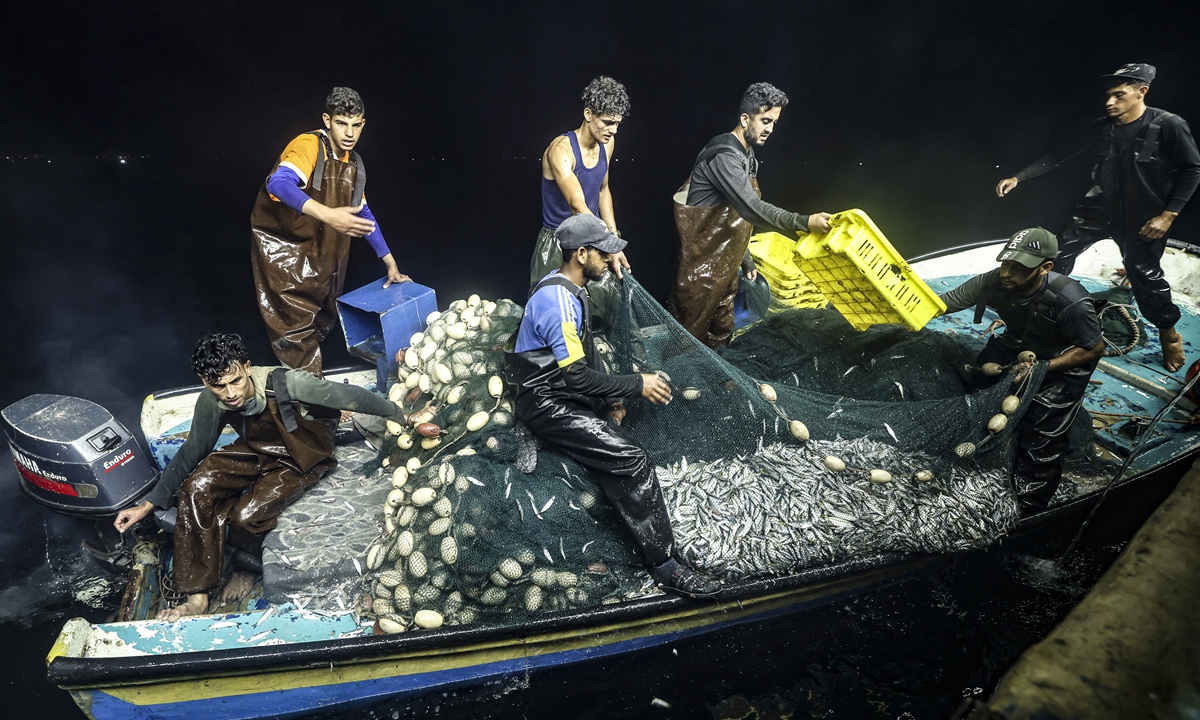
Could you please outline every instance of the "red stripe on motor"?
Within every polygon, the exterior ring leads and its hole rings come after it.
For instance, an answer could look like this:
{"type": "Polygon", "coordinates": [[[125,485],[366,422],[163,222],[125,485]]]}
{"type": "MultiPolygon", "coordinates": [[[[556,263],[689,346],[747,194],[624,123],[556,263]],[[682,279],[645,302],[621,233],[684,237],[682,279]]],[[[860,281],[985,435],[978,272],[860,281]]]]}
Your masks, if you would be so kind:
{"type": "Polygon", "coordinates": [[[26,481],[37,487],[55,493],[79,498],[79,494],[74,486],[68,483],[58,482],[35,474],[31,471],[18,463],[14,462],[19,473],[26,481]]]}

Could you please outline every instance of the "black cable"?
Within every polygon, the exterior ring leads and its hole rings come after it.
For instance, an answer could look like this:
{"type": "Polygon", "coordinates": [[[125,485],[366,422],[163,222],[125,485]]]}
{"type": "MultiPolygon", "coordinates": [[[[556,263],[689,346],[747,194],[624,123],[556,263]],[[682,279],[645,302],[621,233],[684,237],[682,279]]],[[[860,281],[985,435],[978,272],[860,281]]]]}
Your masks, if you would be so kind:
{"type": "Polygon", "coordinates": [[[1066,550],[1056,561],[1056,565],[1060,567],[1065,559],[1073,550],[1081,538],[1084,531],[1105,499],[1110,489],[1122,476],[1134,460],[1142,451],[1144,446],[1151,436],[1153,431],[1166,414],[1171,411],[1178,402],[1187,393],[1200,377],[1199,373],[1190,378],[1183,387],[1154,417],[1144,430],[1140,439],[1112,479],[1107,484],[1103,492],[1066,550]]]}

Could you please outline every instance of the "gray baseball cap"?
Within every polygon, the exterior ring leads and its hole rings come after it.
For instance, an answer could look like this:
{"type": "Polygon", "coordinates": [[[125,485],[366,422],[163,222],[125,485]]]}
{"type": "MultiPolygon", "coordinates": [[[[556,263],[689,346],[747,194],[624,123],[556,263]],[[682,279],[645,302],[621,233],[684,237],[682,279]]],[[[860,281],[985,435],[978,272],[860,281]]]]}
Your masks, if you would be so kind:
{"type": "Polygon", "coordinates": [[[1008,242],[996,258],[998,262],[1011,261],[1016,262],[1028,268],[1033,268],[1037,267],[1047,260],[1053,260],[1058,253],[1058,240],[1053,234],[1041,227],[1035,227],[1021,230],[1011,236],[1008,242]]]}
{"type": "Polygon", "coordinates": [[[589,214],[578,214],[565,219],[554,232],[563,251],[568,252],[584,247],[593,247],[605,253],[615,253],[623,250],[627,242],[609,232],[606,223],[596,216],[589,214]]]}
{"type": "Polygon", "coordinates": [[[1101,76],[1100,80],[1113,81],[1113,86],[1127,82],[1136,84],[1140,82],[1150,86],[1156,75],[1156,68],[1152,65],[1141,63],[1130,63],[1122,66],[1113,73],[1101,76]]]}

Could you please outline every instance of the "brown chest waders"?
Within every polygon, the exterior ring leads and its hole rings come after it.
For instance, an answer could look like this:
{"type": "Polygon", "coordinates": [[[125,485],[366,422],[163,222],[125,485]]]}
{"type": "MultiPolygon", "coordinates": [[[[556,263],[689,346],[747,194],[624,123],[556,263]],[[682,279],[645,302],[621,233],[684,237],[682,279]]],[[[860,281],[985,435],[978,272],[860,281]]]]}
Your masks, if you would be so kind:
{"type": "MultiPolygon", "coordinates": [[[[190,594],[209,591],[220,583],[228,529],[228,543],[257,556],[265,534],[276,526],[277,518],[286,507],[336,465],[332,427],[337,419],[310,419],[295,413],[296,429],[289,433],[276,398],[268,393],[266,410],[250,417],[228,412],[224,418],[239,432],[239,440],[208,455],[182,485],[178,495],[178,516],[174,545],[173,579],[176,590],[190,594]]],[[[276,370],[272,377],[272,385],[283,385],[282,371],[276,370]]],[[[309,408],[313,414],[327,412],[324,408],[309,408]]]]}
{"type": "MultiPolygon", "coordinates": [[[[685,205],[690,179],[674,197],[674,211],[679,244],[677,267],[666,308],[687,331],[710,348],[727,345],[734,329],[734,303],[738,286],[738,272],[748,247],[753,225],[741,217],[727,201],[713,207],[699,207],[685,205]]],[[[761,195],[756,178],[751,178],[750,183],[756,193],[761,195]]]]}
{"type": "MultiPolygon", "coordinates": [[[[343,287],[352,236],[343,234],[309,216],[298,213],[270,196],[264,183],[258,194],[251,217],[252,233],[251,258],[257,300],[274,353],[283,364],[320,375],[322,368],[319,344],[337,324],[336,301],[343,287]]],[[[352,151],[349,163],[335,158],[324,134],[318,132],[320,152],[306,195],[328,207],[356,206],[362,202],[366,173],[359,155],[352,151]]],[[[279,167],[277,162],[268,177],[279,167]]]]}

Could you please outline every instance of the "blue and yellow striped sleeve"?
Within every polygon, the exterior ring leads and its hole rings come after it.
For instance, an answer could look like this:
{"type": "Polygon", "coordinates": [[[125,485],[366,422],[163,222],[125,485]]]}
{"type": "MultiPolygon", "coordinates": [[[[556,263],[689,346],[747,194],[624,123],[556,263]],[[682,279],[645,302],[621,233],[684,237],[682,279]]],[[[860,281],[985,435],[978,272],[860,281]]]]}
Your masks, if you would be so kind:
{"type": "Polygon", "coordinates": [[[549,285],[538,290],[529,300],[516,343],[515,352],[523,352],[548,347],[553,351],[559,367],[564,367],[586,357],[578,329],[582,310],[581,302],[565,288],[558,285],[549,285]]]}

